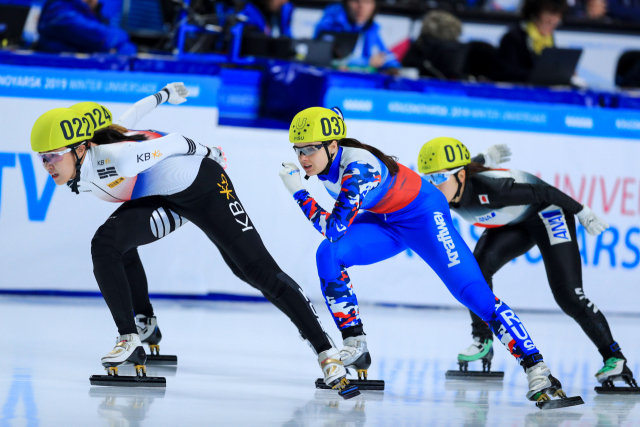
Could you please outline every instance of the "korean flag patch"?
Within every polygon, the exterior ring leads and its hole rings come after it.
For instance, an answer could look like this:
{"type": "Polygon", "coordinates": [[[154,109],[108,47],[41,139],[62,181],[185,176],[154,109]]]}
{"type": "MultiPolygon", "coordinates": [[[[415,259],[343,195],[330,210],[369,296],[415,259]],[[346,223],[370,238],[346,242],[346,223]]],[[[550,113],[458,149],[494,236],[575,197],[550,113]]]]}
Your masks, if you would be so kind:
{"type": "Polygon", "coordinates": [[[488,195],[484,194],[482,194],[478,196],[481,204],[489,204],[489,202],[488,195]]]}

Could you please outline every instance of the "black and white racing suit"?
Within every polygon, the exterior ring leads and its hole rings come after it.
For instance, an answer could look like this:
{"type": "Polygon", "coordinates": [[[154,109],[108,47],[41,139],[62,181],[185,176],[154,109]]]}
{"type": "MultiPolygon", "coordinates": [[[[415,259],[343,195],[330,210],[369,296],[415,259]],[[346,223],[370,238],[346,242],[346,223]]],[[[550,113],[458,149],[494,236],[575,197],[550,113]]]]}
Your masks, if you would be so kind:
{"type": "MultiPolygon", "coordinates": [[[[611,357],[623,358],[618,346],[613,338],[606,318],[596,305],[587,298],[583,291],[581,259],[576,236],[575,214],[582,210],[582,205],[561,191],[529,173],[515,170],[492,170],[479,173],[467,180],[459,203],[450,205],[452,209],[468,222],[486,228],[475,247],[474,254],[485,278],[492,288],[492,276],[509,261],[528,252],[535,244],[539,248],[545,267],[550,287],[556,301],[562,310],[576,321],[596,346],[605,360],[611,357]]],[[[484,339],[492,338],[490,328],[472,312],[472,336],[484,339]]]]}

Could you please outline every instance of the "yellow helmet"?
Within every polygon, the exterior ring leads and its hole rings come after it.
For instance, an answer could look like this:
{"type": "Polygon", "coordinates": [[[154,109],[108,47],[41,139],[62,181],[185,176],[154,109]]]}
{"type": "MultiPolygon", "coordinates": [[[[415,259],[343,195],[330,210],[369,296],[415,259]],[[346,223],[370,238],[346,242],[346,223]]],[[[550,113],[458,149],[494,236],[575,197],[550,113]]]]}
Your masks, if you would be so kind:
{"type": "Polygon", "coordinates": [[[418,169],[420,173],[428,174],[445,169],[451,169],[469,164],[471,160],[470,152],[463,143],[456,139],[448,137],[439,137],[431,140],[424,144],[419,152],[418,161],[418,169]]]}
{"type": "Polygon", "coordinates": [[[31,146],[33,151],[38,152],[44,152],[68,146],[90,139],[93,135],[93,129],[91,121],[77,112],[67,108],[56,108],[45,113],[37,119],[32,129],[31,136],[31,146]]]}
{"type": "Polygon", "coordinates": [[[91,120],[94,132],[112,125],[112,116],[110,111],[106,107],[94,102],[81,102],[68,107],[84,116],[87,116],[91,120]]]}
{"type": "Polygon", "coordinates": [[[342,114],[339,108],[329,109],[321,107],[312,107],[299,112],[292,121],[289,131],[289,142],[296,143],[317,142],[338,140],[346,137],[346,125],[342,114]]]}

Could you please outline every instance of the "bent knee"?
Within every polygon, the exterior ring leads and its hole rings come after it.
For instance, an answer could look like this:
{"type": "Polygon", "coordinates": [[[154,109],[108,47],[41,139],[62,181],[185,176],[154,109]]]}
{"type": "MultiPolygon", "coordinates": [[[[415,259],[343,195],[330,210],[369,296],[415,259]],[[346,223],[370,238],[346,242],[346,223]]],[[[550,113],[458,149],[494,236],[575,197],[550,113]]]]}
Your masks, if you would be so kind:
{"type": "Polygon", "coordinates": [[[117,234],[115,226],[109,223],[105,223],[99,227],[91,241],[91,253],[93,258],[99,256],[112,255],[118,252],[116,246],[116,238],[117,234]]]}
{"type": "Polygon", "coordinates": [[[575,286],[566,286],[566,291],[559,293],[554,293],[554,299],[564,313],[573,318],[590,309],[597,310],[595,304],[589,300],[583,292],[582,287],[577,285],[575,286]]]}
{"type": "Polygon", "coordinates": [[[268,263],[261,261],[257,261],[241,269],[241,273],[250,285],[273,298],[278,298],[284,290],[286,284],[277,276],[282,272],[278,269],[274,269],[273,266],[268,263]]]}
{"type": "Polygon", "coordinates": [[[318,247],[316,253],[316,262],[319,263],[324,262],[333,258],[335,253],[334,249],[334,244],[328,240],[324,239],[323,240],[318,247]]]}

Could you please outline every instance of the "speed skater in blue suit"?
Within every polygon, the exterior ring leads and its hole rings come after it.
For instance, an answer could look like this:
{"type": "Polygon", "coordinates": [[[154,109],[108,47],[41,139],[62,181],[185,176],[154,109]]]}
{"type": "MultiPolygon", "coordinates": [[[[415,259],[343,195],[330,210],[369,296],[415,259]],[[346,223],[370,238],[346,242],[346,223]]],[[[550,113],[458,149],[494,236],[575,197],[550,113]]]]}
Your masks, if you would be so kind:
{"type": "Polygon", "coordinates": [[[280,175],[284,184],[312,224],[325,238],[318,248],[316,258],[321,287],[327,305],[337,326],[342,332],[344,347],[339,354],[344,366],[354,368],[364,379],[371,362],[357,300],[347,269],[355,265],[370,265],[387,259],[407,249],[411,249],[434,270],[455,298],[485,321],[497,337],[525,370],[529,383],[527,398],[534,401],[550,400],[548,394],[565,398],[559,381],[552,376],[539,351],[516,313],[495,296],[485,280],[471,251],[454,227],[447,200],[437,188],[422,180],[420,176],[374,147],[346,137],[346,126],[341,110],[311,107],[295,115],[289,130],[289,137],[306,177],[317,176],[336,202],[331,212],[322,209],[303,186],[299,169],[294,163],[285,163],[280,175]]]}

